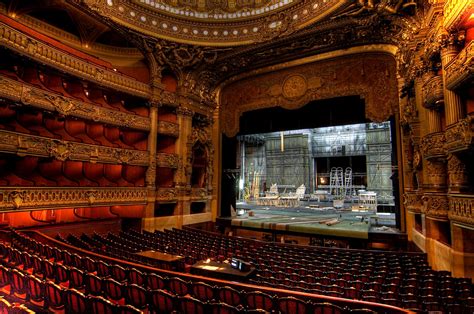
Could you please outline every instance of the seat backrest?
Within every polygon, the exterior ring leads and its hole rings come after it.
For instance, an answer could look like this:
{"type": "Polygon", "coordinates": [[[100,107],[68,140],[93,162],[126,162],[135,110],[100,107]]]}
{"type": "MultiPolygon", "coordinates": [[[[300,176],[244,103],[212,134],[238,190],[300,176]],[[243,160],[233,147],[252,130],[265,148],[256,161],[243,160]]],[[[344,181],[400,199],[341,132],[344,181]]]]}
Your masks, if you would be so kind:
{"type": "Polygon", "coordinates": [[[88,309],[88,299],[84,294],[80,292],[75,289],[67,289],[65,292],[65,298],[66,312],[72,314],[77,314],[86,313],[88,309]]]}
{"type": "Polygon", "coordinates": [[[151,306],[159,312],[170,313],[176,309],[176,299],[175,295],[172,294],[167,291],[161,289],[157,289],[155,290],[151,290],[150,292],[150,296],[151,306]]]}

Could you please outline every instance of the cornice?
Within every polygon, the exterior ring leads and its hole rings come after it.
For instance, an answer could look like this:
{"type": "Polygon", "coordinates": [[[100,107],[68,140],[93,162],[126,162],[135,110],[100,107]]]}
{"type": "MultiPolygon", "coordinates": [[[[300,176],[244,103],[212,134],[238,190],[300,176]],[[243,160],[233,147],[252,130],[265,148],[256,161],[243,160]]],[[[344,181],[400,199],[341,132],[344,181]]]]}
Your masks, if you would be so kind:
{"type": "Polygon", "coordinates": [[[116,148],[65,141],[37,136],[23,134],[2,130],[0,130],[0,152],[14,153],[20,156],[28,155],[48,158],[51,157],[62,161],[67,160],[74,160],[91,162],[138,165],[146,167],[149,163],[149,152],[145,151],[133,150],[116,148]]]}
{"type": "Polygon", "coordinates": [[[85,0],[81,3],[92,11],[111,20],[120,25],[149,36],[186,44],[218,47],[243,45],[261,42],[281,36],[287,35],[323,19],[349,3],[344,0],[301,0],[285,9],[271,14],[236,20],[218,19],[214,21],[195,19],[188,15],[179,16],[175,14],[171,15],[162,11],[155,10],[148,6],[132,1],[121,0],[105,1],[85,0]]]}
{"type": "Polygon", "coordinates": [[[66,208],[89,207],[142,204],[147,204],[147,189],[130,187],[124,188],[101,188],[73,187],[53,187],[49,188],[37,187],[32,188],[16,187],[0,187],[0,193],[1,197],[0,202],[0,211],[4,212],[13,211],[51,209],[66,208]]]}
{"type": "Polygon", "coordinates": [[[53,112],[57,112],[62,115],[80,118],[87,120],[139,130],[146,131],[150,131],[150,118],[109,109],[70,98],[66,97],[54,92],[44,90],[25,83],[8,78],[4,76],[0,75],[0,96],[22,104],[53,112]]]}
{"type": "Polygon", "coordinates": [[[445,68],[446,74],[446,87],[451,90],[454,90],[460,88],[474,80],[474,41],[471,41],[445,68]]]}
{"type": "Polygon", "coordinates": [[[47,44],[31,36],[25,34],[0,21],[0,42],[4,46],[22,55],[55,68],[61,71],[66,72],[89,81],[133,95],[144,98],[149,98],[151,94],[151,90],[149,85],[138,81],[136,79],[126,76],[104,67],[95,65],[47,44]]]}

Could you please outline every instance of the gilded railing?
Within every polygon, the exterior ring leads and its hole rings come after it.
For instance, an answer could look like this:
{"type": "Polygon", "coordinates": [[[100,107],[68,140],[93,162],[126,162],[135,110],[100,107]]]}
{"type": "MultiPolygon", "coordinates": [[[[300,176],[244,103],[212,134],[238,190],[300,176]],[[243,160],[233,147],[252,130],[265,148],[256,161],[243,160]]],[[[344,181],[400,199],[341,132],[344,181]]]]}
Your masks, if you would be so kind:
{"type": "Polygon", "coordinates": [[[0,152],[7,152],[17,154],[21,156],[26,155],[44,157],[52,157],[62,161],[67,160],[71,160],[86,161],[104,163],[120,163],[145,166],[149,165],[149,152],[136,150],[124,149],[73,142],[65,141],[43,137],[17,133],[15,132],[0,130],[0,152]]]}
{"type": "Polygon", "coordinates": [[[446,141],[445,146],[447,151],[451,153],[456,152],[463,151],[467,150],[471,148],[474,142],[474,116],[469,116],[448,127],[445,134],[446,141]]]}
{"type": "Polygon", "coordinates": [[[178,137],[179,135],[179,125],[176,123],[174,123],[166,121],[158,121],[158,134],[166,135],[174,137],[178,137]]]}
{"type": "Polygon", "coordinates": [[[159,153],[157,153],[157,161],[156,166],[159,167],[177,168],[179,164],[179,158],[177,154],[159,153]]]}
{"type": "Polygon", "coordinates": [[[134,95],[145,98],[150,98],[150,88],[148,84],[141,82],[137,80],[101,66],[95,65],[78,57],[74,56],[23,33],[11,27],[4,23],[0,22],[0,43],[4,46],[9,48],[22,55],[24,55],[37,61],[67,72],[89,81],[134,95]]]}
{"type": "Polygon", "coordinates": [[[474,225],[474,195],[449,195],[449,216],[450,220],[457,221],[463,223],[474,225]]]}
{"type": "Polygon", "coordinates": [[[11,211],[39,209],[73,208],[80,207],[112,206],[117,205],[146,204],[147,200],[147,192],[146,188],[135,188],[131,187],[123,188],[99,188],[77,187],[47,187],[49,188],[39,187],[30,188],[22,187],[0,187],[0,211],[11,211]]]}
{"type": "Polygon", "coordinates": [[[109,109],[63,96],[59,94],[41,89],[0,75],[0,96],[7,99],[37,108],[47,110],[53,112],[57,112],[62,115],[76,117],[97,122],[140,130],[146,131],[150,131],[150,119],[139,115],[109,109]]]}

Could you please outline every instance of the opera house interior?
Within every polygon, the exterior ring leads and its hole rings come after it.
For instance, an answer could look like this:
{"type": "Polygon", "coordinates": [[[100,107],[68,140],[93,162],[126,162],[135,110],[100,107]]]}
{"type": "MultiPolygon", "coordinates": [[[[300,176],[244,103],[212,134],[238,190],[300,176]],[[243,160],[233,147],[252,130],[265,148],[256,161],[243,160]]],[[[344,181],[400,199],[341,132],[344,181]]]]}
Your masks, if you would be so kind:
{"type": "Polygon", "coordinates": [[[474,0],[0,0],[0,313],[474,313],[474,35],[474,0]]]}

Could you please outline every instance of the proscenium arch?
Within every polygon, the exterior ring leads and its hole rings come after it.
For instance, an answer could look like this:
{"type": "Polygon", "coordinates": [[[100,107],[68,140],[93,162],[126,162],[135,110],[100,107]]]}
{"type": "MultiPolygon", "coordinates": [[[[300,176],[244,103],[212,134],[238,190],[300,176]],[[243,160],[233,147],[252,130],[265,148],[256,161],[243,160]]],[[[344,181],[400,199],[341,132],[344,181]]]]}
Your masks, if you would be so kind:
{"type": "Polygon", "coordinates": [[[345,96],[359,96],[365,100],[366,108],[366,119],[376,122],[386,121],[398,111],[398,97],[397,66],[395,56],[398,49],[392,45],[370,45],[334,51],[252,71],[233,78],[224,83],[219,94],[219,103],[221,123],[221,131],[229,137],[235,136],[239,131],[239,119],[244,112],[267,108],[278,107],[289,109],[297,109],[313,101],[345,96]]]}

